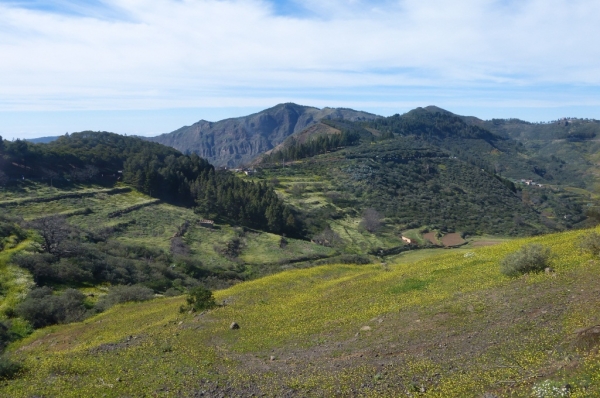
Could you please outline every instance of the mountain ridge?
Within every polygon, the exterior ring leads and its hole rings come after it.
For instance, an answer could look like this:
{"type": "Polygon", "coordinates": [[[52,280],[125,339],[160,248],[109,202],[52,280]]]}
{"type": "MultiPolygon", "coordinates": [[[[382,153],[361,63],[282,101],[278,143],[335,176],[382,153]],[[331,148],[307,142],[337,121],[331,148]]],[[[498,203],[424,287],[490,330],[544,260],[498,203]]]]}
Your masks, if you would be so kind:
{"type": "Polygon", "coordinates": [[[232,167],[248,163],[257,156],[276,147],[291,135],[317,123],[323,119],[341,119],[353,121],[372,120],[382,117],[370,113],[343,108],[319,108],[288,103],[284,103],[247,116],[226,119],[215,122],[201,120],[189,126],[185,126],[172,132],[146,139],[173,147],[183,152],[193,152],[206,159],[216,166],[225,166],[232,167]]]}

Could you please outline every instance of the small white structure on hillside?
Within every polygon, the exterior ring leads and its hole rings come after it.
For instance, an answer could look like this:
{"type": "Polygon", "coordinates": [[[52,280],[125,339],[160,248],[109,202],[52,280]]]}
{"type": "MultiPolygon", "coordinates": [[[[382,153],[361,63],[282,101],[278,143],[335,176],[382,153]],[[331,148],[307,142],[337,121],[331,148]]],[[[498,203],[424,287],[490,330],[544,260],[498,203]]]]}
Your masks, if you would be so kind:
{"type": "Polygon", "coordinates": [[[410,244],[414,244],[415,242],[414,240],[404,236],[402,236],[402,239],[405,243],[410,244]]]}

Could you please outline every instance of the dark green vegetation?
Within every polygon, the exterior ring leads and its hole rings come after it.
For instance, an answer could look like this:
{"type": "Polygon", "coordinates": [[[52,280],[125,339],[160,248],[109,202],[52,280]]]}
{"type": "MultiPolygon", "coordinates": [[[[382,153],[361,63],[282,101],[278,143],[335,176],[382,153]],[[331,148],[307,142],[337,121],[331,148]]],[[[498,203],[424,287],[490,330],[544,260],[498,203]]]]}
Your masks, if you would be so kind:
{"type": "Polygon", "coordinates": [[[60,294],[54,295],[52,289],[48,287],[44,287],[31,290],[25,299],[15,309],[16,314],[30,323],[35,328],[39,328],[60,323],[68,323],[82,320],[86,318],[87,309],[84,301],[86,296],[76,289],[66,289],[60,294]]]}
{"type": "Polygon", "coordinates": [[[514,140],[521,144],[529,157],[528,161],[533,168],[520,170],[506,169],[505,174],[515,178],[532,178],[551,183],[568,185],[595,191],[598,187],[598,154],[600,150],[600,121],[592,119],[565,118],[548,123],[531,123],[516,119],[494,119],[486,121],[471,117],[463,117],[465,121],[470,124],[479,126],[508,139],[514,140]]]}
{"type": "Polygon", "coordinates": [[[309,208],[306,223],[315,236],[322,230],[330,228],[340,236],[344,235],[340,228],[335,229],[336,220],[355,218],[366,208],[373,208],[383,215],[386,224],[396,226],[396,232],[413,228],[430,229],[446,232],[459,231],[464,235],[494,234],[499,235],[522,235],[544,233],[592,224],[597,199],[588,192],[574,187],[587,185],[576,171],[565,166],[565,161],[557,157],[546,158],[504,134],[493,132],[471,120],[434,107],[416,109],[406,114],[366,121],[323,121],[320,128],[312,128],[293,135],[271,153],[260,160],[264,179],[275,182],[291,194],[289,200],[298,207],[309,208]],[[317,197],[318,187],[325,187],[326,191],[317,197]],[[527,186],[520,180],[535,180],[527,186]],[[284,159],[289,163],[284,169],[284,159]],[[312,198],[303,202],[302,197],[312,198]]]}
{"type": "MultiPolygon", "coordinates": [[[[266,156],[261,161],[265,163],[284,162],[287,160],[295,160],[310,157],[343,147],[359,144],[362,130],[357,129],[350,125],[348,129],[342,130],[337,134],[327,134],[314,136],[309,141],[304,143],[297,141],[294,135],[284,142],[282,148],[275,151],[271,154],[266,156]]],[[[338,123],[323,121],[322,123],[332,127],[340,124],[338,123]]]]}
{"type": "Polygon", "coordinates": [[[588,235],[587,235],[581,239],[580,243],[580,247],[582,251],[587,252],[595,256],[600,255],[600,234],[594,232],[588,235]]]}
{"type": "Polygon", "coordinates": [[[568,228],[585,219],[582,206],[574,199],[548,188],[516,187],[514,183],[490,171],[456,157],[448,151],[435,146],[421,138],[400,136],[393,139],[373,141],[290,163],[285,168],[278,164],[263,164],[258,178],[264,181],[276,182],[276,187],[289,202],[305,210],[304,222],[315,236],[329,227],[347,242],[351,240],[340,223],[350,223],[352,219],[360,221],[364,209],[373,208],[383,215],[384,227],[376,235],[392,233],[398,236],[401,231],[425,226],[445,232],[459,231],[467,235],[495,234],[500,235],[527,235],[568,228]]]}
{"type": "Polygon", "coordinates": [[[181,307],[179,312],[184,312],[189,309],[196,311],[201,311],[210,309],[214,308],[216,304],[213,293],[207,289],[202,286],[200,286],[190,289],[186,297],[187,307],[181,307]]]}

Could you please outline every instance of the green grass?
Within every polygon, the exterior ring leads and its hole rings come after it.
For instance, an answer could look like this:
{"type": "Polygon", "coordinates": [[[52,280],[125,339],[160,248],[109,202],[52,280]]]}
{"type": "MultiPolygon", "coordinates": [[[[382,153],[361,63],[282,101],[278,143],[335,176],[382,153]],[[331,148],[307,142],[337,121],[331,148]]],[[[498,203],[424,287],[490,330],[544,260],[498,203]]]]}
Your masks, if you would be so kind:
{"type": "Polygon", "coordinates": [[[228,303],[203,315],[178,313],[183,298],[159,299],[145,303],[122,305],[81,323],[44,329],[10,348],[15,358],[22,360],[27,369],[19,379],[6,382],[0,390],[6,396],[186,396],[218,384],[227,396],[244,390],[277,397],[291,391],[300,396],[334,396],[339,395],[400,396],[423,386],[432,397],[482,396],[485,391],[502,396],[530,397],[533,385],[548,379],[572,384],[574,398],[600,394],[600,354],[571,349],[575,330],[600,323],[600,309],[597,305],[599,261],[579,252],[576,242],[584,230],[508,242],[497,246],[466,250],[431,251],[425,255],[410,252],[396,257],[387,270],[378,265],[333,265],[287,271],[216,292],[216,301],[228,303]],[[516,278],[504,277],[499,270],[499,260],[528,242],[549,246],[555,253],[552,265],[557,274],[532,274],[516,278]],[[242,327],[238,331],[227,328],[233,320],[242,327]]]}
{"type": "Polygon", "coordinates": [[[27,249],[31,242],[25,241],[20,243],[15,247],[11,249],[6,249],[0,252],[0,318],[4,317],[7,311],[11,311],[27,294],[34,285],[31,275],[26,271],[16,266],[10,264],[10,258],[19,251],[27,249]]]}
{"type": "Polygon", "coordinates": [[[255,265],[266,264],[275,264],[281,262],[283,258],[292,260],[309,259],[313,259],[335,255],[335,250],[300,240],[286,238],[287,242],[284,247],[280,247],[281,236],[264,233],[249,233],[246,237],[246,245],[240,258],[246,263],[255,265]]]}
{"type": "Polygon", "coordinates": [[[428,283],[427,281],[414,278],[409,278],[404,280],[399,284],[392,287],[389,291],[394,294],[400,294],[409,292],[415,290],[423,290],[427,287],[428,283]]]}
{"type": "Polygon", "coordinates": [[[343,219],[334,220],[330,222],[331,227],[344,241],[344,250],[350,253],[366,253],[373,249],[391,247],[402,245],[402,241],[392,228],[384,228],[376,233],[371,233],[360,228],[361,219],[354,217],[347,217],[343,219]]]}
{"type": "Polygon", "coordinates": [[[417,242],[418,244],[423,245],[430,244],[430,242],[426,239],[425,239],[421,233],[421,228],[415,228],[417,229],[412,229],[404,231],[402,235],[407,237],[417,242]]]}

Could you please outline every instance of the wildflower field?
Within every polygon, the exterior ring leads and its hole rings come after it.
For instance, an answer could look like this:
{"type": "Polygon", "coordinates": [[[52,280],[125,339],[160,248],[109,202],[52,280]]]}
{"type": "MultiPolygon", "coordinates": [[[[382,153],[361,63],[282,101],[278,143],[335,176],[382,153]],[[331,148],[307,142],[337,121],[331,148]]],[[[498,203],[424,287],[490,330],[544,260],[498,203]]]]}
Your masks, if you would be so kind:
{"type": "Polygon", "coordinates": [[[228,396],[386,396],[479,397],[485,395],[502,397],[561,396],[584,397],[600,396],[600,359],[596,342],[578,340],[582,330],[600,324],[600,260],[578,250],[578,239],[589,232],[584,230],[516,240],[492,247],[430,251],[428,256],[400,255],[386,265],[332,265],[292,270],[237,285],[214,293],[220,306],[205,313],[179,313],[184,297],[161,298],[141,303],[120,305],[81,323],[46,328],[9,347],[11,355],[26,365],[17,379],[0,381],[0,395],[10,397],[49,397],[228,396]],[[511,278],[500,274],[499,261],[528,243],[539,243],[552,249],[551,266],[555,272],[532,274],[511,278]],[[241,327],[235,331],[228,327],[233,321],[241,327]]]}

